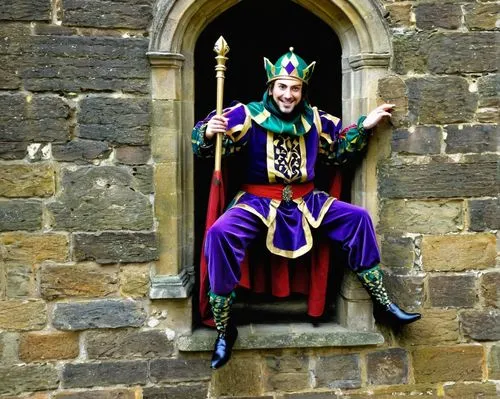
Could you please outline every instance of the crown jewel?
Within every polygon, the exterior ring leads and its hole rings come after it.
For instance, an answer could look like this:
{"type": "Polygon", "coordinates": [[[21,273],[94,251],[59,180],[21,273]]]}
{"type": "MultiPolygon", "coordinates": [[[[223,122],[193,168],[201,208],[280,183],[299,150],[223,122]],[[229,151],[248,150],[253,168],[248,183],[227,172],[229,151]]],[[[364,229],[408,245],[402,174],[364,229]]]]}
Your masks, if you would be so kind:
{"type": "Polygon", "coordinates": [[[294,48],[290,47],[288,52],[279,58],[274,65],[268,59],[264,57],[264,64],[268,80],[267,83],[277,79],[293,77],[298,79],[307,84],[313,72],[316,63],[315,61],[308,65],[303,59],[294,53],[294,48]]]}

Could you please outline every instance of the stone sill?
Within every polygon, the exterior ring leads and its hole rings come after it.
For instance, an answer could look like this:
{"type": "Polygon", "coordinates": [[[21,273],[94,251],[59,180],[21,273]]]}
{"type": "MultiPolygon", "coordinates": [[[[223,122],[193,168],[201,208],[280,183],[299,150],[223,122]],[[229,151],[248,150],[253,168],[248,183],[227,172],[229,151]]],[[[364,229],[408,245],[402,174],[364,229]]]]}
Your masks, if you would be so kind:
{"type": "MultiPolygon", "coordinates": [[[[310,323],[289,323],[268,325],[260,324],[252,324],[238,327],[239,335],[234,347],[237,350],[296,348],[323,347],[335,347],[379,345],[384,343],[384,336],[378,332],[368,331],[356,331],[345,328],[335,323],[325,323],[315,327],[310,323]]],[[[202,328],[193,331],[192,335],[178,337],[177,344],[180,351],[212,351],[216,334],[214,329],[202,328]]]]}

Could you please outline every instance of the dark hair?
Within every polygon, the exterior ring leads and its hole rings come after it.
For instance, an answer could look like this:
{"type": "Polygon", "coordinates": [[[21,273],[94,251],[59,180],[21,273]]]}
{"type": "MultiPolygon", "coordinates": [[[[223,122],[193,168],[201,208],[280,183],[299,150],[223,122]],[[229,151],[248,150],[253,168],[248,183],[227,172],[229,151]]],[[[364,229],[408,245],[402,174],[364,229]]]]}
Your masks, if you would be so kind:
{"type": "MultiPolygon", "coordinates": [[[[309,90],[309,85],[306,83],[302,81],[302,100],[304,100],[307,102],[309,102],[308,94],[309,90]]],[[[274,81],[269,82],[267,86],[267,90],[270,91],[272,91],[274,87],[276,80],[272,80],[274,81]]]]}

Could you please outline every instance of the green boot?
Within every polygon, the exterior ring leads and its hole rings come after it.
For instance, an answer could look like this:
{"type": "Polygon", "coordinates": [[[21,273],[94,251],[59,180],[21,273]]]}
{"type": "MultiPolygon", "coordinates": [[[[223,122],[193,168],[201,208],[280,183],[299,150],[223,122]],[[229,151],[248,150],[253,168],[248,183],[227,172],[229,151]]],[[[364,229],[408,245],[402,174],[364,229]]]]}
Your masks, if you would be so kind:
{"type": "Polygon", "coordinates": [[[211,368],[216,369],[221,367],[227,363],[231,356],[232,348],[237,337],[238,332],[235,326],[230,321],[230,310],[235,297],[234,291],[226,296],[218,295],[212,292],[209,293],[209,302],[211,306],[218,335],[214,347],[211,363],[211,368]]]}
{"type": "Polygon", "coordinates": [[[374,305],[374,315],[378,320],[387,322],[390,324],[409,324],[421,318],[421,313],[410,313],[406,312],[390,300],[383,283],[383,272],[378,264],[370,269],[357,273],[357,275],[361,282],[372,298],[374,305]]]}

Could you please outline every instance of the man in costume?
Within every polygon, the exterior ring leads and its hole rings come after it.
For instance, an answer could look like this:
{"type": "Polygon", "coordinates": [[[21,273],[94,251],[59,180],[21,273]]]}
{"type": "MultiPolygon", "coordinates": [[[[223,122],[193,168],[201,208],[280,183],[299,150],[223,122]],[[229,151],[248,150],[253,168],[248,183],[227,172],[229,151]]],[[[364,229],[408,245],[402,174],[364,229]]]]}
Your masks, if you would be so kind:
{"type": "Polygon", "coordinates": [[[304,94],[316,63],[308,64],[291,49],[273,64],[264,57],[268,85],[261,102],[239,103],[225,110],[221,116],[212,113],[194,127],[192,135],[193,151],[200,156],[213,156],[213,136],[223,134],[223,154],[235,154],[240,157],[244,166],[239,172],[243,185],[229,207],[207,232],[204,245],[210,287],[209,300],[218,334],[212,358],[211,368],[220,368],[230,359],[232,347],[237,337],[237,328],[230,322],[231,306],[235,297],[234,291],[241,278],[241,265],[248,247],[261,232],[266,234],[266,247],[272,254],[291,259],[297,258],[309,252],[313,245],[311,229],[320,229],[330,240],[338,242],[347,255],[348,267],[355,272],[373,299],[376,315],[381,315],[391,323],[406,324],[420,319],[419,313],[407,313],[390,300],[383,284],[380,257],[373,225],[369,214],[362,208],[341,201],[314,187],[315,167],[317,160],[340,165],[365,147],[372,129],[385,117],[389,117],[393,104],[383,104],[358,120],[357,124],[342,130],[342,122],[337,118],[310,106],[304,94]]]}

